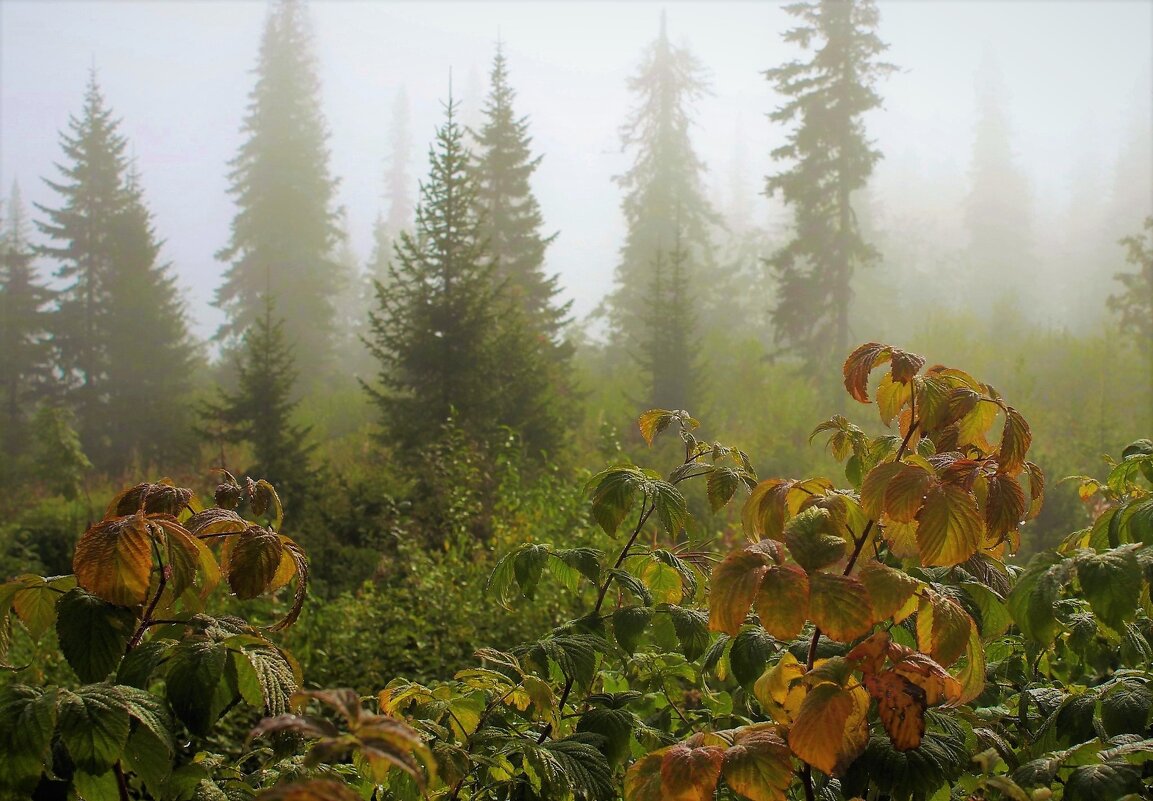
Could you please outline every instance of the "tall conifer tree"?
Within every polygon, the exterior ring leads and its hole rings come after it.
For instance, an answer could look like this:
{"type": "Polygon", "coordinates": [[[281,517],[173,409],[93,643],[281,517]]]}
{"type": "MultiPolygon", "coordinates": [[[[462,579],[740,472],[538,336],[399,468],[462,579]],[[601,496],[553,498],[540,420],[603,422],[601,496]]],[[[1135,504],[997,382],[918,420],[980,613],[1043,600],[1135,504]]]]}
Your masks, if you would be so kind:
{"type": "Polygon", "coordinates": [[[278,0],[267,17],[260,49],[257,76],[242,129],[247,138],[231,165],[231,192],[238,207],[229,243],[216,256],[229,264],[215,303],[229,315],[217,336],[234,342],[262,316],[265,295],[275,294],[289,339],[295,343],[301,374],[309,377],[324,367],[332,345],[335,311],[333,301],[347,278],[335,259],[336,246],[342,235],[334,197],[337,182],[329,175],[327,133],[320,106],[319,85],[312,50],[311,33],[303,0],[278,0]]]}
{"type": "Polygon", "coordinates": [[[8,475],[7,466],[27,452],[31,442],[29,427],[35,405],[48,394],[52,384],[52,357],[49,338],[51,329],[49,306],[53,294],[37,279],[34,263],[35,252],[28,238],[27,219],[18,186],[13,183],[0,236],[0,475],[8,475]]]}
{"type": "Polygon", "coordinates": [[[866,137],[862,116],[882,103],[874,85],[894,67],[877,60],[887,46],[874,33],[880,18],[873,0],[819,0],[790,4],[784,9],[800,23],[783,35],[786,41],[814,51],[811,61],[794,60],[765,73],[786,102],[769,116],[776,123],[796,123],[785,145],[772,151],[773,158],[790,166],[767,179],[768,194],[777,194],[794,212],[792,239],[774,254],[769,261],[779,283],[776,303],[771,313],[776,341],[796,349],[812,367],[847,353],[850,339],[849,318],[854,270],[877,260],[877,251],[863,239],[851,204],[853,193],[864,187],[881,155],[866,137]]]}
{"type": "Polygon", "coordinates": [[[179,295],[167,266],[157,263],[159,248],[137,179],[124,158],[126,142],[92,74],[86,94],[82,116],[71,118],[69,131],[61,136],[64,153],[70,163],[59,167],[64,180],[45,182],[61,196],[59,208],[38,207],[47,217],[37,225],[53,244],[40,250],[60,263],[55,276],[63,282],[54,316],[54,339],[71,406],[75,408],[83,448],[100,468],[115,472],[124,470],[135,459],[152,464],[173,453],[186,439],[185,397],[192,354],[179,295]]]}
{"type": "Polygon", "coordinates": [[[377,283],[378,309],[370,315],[370,335],[365,342],[381,367],[378,386],[366,388],[380,407],[388,438],[405,449],[436,439],[449,417],[481,442],[500,436],[500,427],[507,426],[521,434],[531,451],[549,449],[557,437],[546,367],[540,360],[541,350],[519,304],[502,293],[487,246],[472,157],[463,144],[463,130],[456,118],[456,104],[450,99],[446,107],[446,119],[430,149],[431,175],[422,185],[414,232],[402,232],[391,267],[389,285],[377,283]]]}
{"type": "Polygon", "coordinates": [[[696,315],[685,269],[686,255],[678,241],[668,253],[657,252],[648,295],[651,301],[644,323],[645,338],[641,344],[639,362],[648,379],[648,397],[646,401],[651,407],[678,410],[695,408],[697,380],[696,315]]]}
{"type": "Polygon", "coordinates": [[[693,103],[708,91],[700,62],[685,48],[673,45],[668,36],[665,15],[662,11],[659,34],[647,49],[638,72],[629,82],[629,89],[638,97],[638,104],[621,131],[623,147],[636,153],[630,170],[615,179],[625,191],[622,207],[628,230],[616,271],[614,290],[607,300],[612,327],[633,339],[645,339],[644,322],[649,316],[647,295],[658,253],[670,253],[678,241],[685,258],[684,269],[688,284],[696,284],[695,277],[707,274],[711,265],[710,227],[720,221],[706,198],[703,179],[705,167],[693,148],[690,136],[693,103]]]}

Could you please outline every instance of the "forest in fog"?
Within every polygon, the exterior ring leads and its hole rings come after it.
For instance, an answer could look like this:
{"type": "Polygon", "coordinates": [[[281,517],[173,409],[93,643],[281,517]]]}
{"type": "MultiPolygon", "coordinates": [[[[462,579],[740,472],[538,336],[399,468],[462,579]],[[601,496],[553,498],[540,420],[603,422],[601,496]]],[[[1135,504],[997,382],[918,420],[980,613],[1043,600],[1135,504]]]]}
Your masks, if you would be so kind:
{"type": "Polygon", "coordinates": [[[0,748],[16,756],[0,769],[0,798],[410,799],[761,799],[1140,798],[1152,778],[1153,601],[1153,6],[1147,2],[937,3],[831,0],[791,3],[682,3],[100,2],[0,2],[0,581],[0,748]],[[286,715],[309,704],[330,708],[318,719],[286,715]]]}

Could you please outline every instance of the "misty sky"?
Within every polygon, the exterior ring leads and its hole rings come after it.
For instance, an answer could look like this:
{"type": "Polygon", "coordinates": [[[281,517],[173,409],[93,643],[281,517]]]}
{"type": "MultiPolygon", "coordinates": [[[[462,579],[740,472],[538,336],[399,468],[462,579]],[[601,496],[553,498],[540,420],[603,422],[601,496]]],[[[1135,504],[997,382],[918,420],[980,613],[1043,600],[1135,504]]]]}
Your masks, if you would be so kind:
{"type": "MultiPolygon", "coordinates": [[[[777,3],[736,3],[407,3],[316,0],[311,4],[332,158],[352,250],[362,260],[370,254],[370,227],[380,208],[393,96],[404,86],[411,105],[415,179],[423,172],[428,141],[440,119],[452,69],[454,94],[465,103],[466,121],[473,122],[497,36],[504,40],[520,112],[530,115],[535,149],[545,156],[534,182],[547,223],[561,235],[550,251],[549,268],[558,273],[578,315],[589,313],[609,286],[623,232],[618,190],[610,178],[627,167],[617,133],[632,104],[625,86],[666,7],[671,38],[688,44],[709,71],[714,95],[699,104],[696,140],[718,205],[743,196],[763,223],[775,217],[758,193],[771,166],[767,153],[785,137],[764,118],[778,102],[760,72],[797,55],[779,40],[790,19],[777,3]]],[[[266,7],[263,2],[49,2],[0,0],[0,179],[5,197],[13,178],[19,181],[26,201],[57,202],[43,182],[61,156],[57,134],[80,108],[88,70],[94,62],[105,94],[133,147],[157,229],[185,290],[198,334],[208,335],[220,318],[208,304],[224,268],[212,256],[227,240],[233,208],[226,192],[226,163],[236,152],[266,7]]],[[[976,70],[991,59],[1000,66],[1016,154],[1029,176],[1041,219],[1058,220],[1068,204],[1074,175],[1087,175],[1107,190],[1124,140],[1153,116],[1153,2],[912,2],[881,2],[880,37],[891,45],[887,59],[903,68],[880,87],[886,108],[869,116],[869,132],[886,156],[875,177],[875,192],[885,205],[916,204],[921,196],[961,197],[973,145],[976,70]]]]}

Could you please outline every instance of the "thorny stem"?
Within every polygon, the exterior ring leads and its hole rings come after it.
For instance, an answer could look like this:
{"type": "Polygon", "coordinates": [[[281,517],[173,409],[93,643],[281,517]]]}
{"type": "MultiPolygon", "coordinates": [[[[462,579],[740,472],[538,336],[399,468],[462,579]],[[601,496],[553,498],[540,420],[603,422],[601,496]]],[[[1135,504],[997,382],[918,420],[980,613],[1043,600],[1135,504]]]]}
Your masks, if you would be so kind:
{"type": "MultiPolygon", "coordinates": [[[[842,575],[847,576],[851,573],[875,524],[874,520],[870,519],[866,525],[860,537],[854,539],[854,549],[847,563],[842,575]]],[[[903,456],[914,433],[921,423],[915,420],[915,392],[910,400],[910,426],[900,445],[896,454],[895,461],[900,461],[903,456]]],[[[806,762],[801,774],[803,783],[806,801],[815,801],[812,779],[812,767],[806,762]]],[[[806,665],[807,670],[811,670],[814,664],[821,634],[821,630],[818,626],[814,631],[808,650],[806,665]]]]}
{"type": "Polygon", "coordinates": [[[153,540],[152,547],[159,566],[159,579],[157,591],[146,609],[136,630],[127,644],[125,653],[129,652],[139,645],[146,631],[152,623],[152,615],[155,610],[166,587],[167,577],[163,560],[155,540],[153,540]]]}
{"type": "MultiPolygon", "coordinates": [[[[628,541],[620,553],[612,569],[619,569],[628,556],[644,525],[655,509],[655,504],[642,506],[642,512],[634,529],[628,541]]],[[[601,586],[596,603],[590,616],[598,615],[607,595],[608,590],[615,576],[610,574],[601,586]]],[[[562,712],[574,685],[574,677],[568,677],[558,703],[558,711],[562,712]]],[[[553,724],[549,723],[544,728],[538,738],[537,743],[542,743],[550,736],[553,724]]]]}

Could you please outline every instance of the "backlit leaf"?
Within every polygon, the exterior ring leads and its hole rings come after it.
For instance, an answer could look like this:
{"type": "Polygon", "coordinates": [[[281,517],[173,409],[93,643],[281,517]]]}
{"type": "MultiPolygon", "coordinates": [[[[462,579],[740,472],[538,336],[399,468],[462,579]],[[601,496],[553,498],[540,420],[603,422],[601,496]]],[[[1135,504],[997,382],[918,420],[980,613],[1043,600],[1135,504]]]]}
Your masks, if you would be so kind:
{"type": "Polygon", "coordinates": [[[987,538],[995,543],[1003,540],[1009,533],[1018,529],[1025,516],[1026,504],[1024,492],[1019,482],[1013,475],[996,474],[987,478],[987,489],[984,507],[987,538]]]}
{"type": "Polygon", "coordinates": [[[87,530],[81,537],[76,546],[73,563],[73,570],[81,587],[108,602],[122,606],[133,606],[144,603],[147,599],[153,560],[153,538],[144,515],[133,515],[99,522],[87,530]]]}
{"type": "Polygon", "coordinates": [[[624,796],[627,801],[665,801],[662,789],[661,769],[665,753],[669,749],[662,749],[646,755],[635,761],[626,772],[624,783],[624,796]]]}
{"type": "Polygon", "coordinates": [[[57,616],[56,606],[63,590],[39,576],[28,574],[16,578],[17,587],[12,596],[12,607],[35,642],[47,631],[52,628],[57,616]]]}
{"type": "Polygon", "coordinates": [[[901,752],[919,747],[925,731],[924,715],[927,706],[925,692],[906,678],[892,671],[885,671],[878,674],[865,674],[864,684],[868,691],[877,701],[878,715],[895,748],[901,752]]]}
{"type": "Polygon", "coordinates": [[[249,599],[258,597],[268,590],[281,563],[283,545],[277,533],[258,526],[251,526],[233,540],[224,569],[229,586],[239,599],[249,599]]]}
{"type": "Polygon", "coordinates": [[[784,801],[793,779],[791,752],[780,728],[771,724],[753,724],[736,730],[733,736],[733,745],[724,751],[722,769],[726,784],[733,790],[751,801],[784,801]]]}
{"type": "Polygon", "coordinates": [[[944,666],[952,664],[964,651],[973,627],[973,621],[965,610],[951,599],[937,592],[926,590],[922,596],[918,611],[916,624],[918,647],[922,652],[928,654],[938,663],[944,666]]]}
{"type": "Polygon", "coordinates": [[[753,693],[764,710],[775,722],[784,726],[790,726],[795,721],[808,690],[802,680],[805,674],[805,667],[789,651],[785,651],[777,663],[763,673],[754,684],[753,693]]]}
{"type": "Polygon", "coordinates": [[[763,540],[742,550],[730,554],[712,571],[709,600],[709,625],[711,630],[734,635],[739,632],[742,625],[769,565],[779,561],[776,544],[769,540],[763,540]]]}
{"type": "Polygon", "coordinates": [[[773,565],[766,572],[753,602],[755,609],[763,627],[773,636],[782,640],[790,640],[799,634],[809,616],[809,577],[803,570],[787,565],[777,566],[773,565]]]}
{"type": "Polygon", "coordinates": [[[896,418],[902,408],[910,402],[913,394],[913,383],[894,381],[891,373],[886,373],[878,386],[876,399],[882,423],[887,426],[896,418]]]}
{"type": "Polygon", "coordinates": [[[923,503],[926,492],[936,481],[935,476],[923,467],[913,464],[902,464],[901,468],[889,479],[884,491],[883,504],[884,511],[894,521],[906,523],[914,521],[923,503]]]}
{"type": "Polygon", "coordinates": [[[860,494],[861,505],[866,515],[873,520],[879,520],[884,510],[885,497],[890,481],[907,466],[900,462],[886,462],[876,466],[865,475],[860,494]]]}
{"type": "Polygon", "coordinates": [[[846,689],[828,681],[811,688],[802,704],[796,721],[789,730],[788,741],[791,750],[799,758],[830,776],[841,776],[864,750],[868,742],[866,716],[869,704],[869,696],[859,684],[846,689]]]}
{"type": "MultiPolygon", "coordinates": [[[[997,418],[999,407],[991,402],[981,400],[973,405],[971,409],[957,420],[957,447],[962,448],[969,445],[974,445],[987,453],[992,448],[986,436],[997,418]]],[[[969,390],[959,390],[954,393],[969,393],[969,390]]]]}
{"type": "Polygon", "coordinates": [[[638,419],[638,427],[647,445],[651,447],[655,437],[667,429],[670,424],[677,419],[677,415],[673,412],[661,409],[652,409],[641,414],[638,419]]]}
{"type": "Polygon", "coordinates": [[[679,744],[667,749],[660,767],[661,783],[664,801],[709,801],[714,797],[723,759],[723,749],[716,746],[692,748],[684,744],[679,744]]]}
{"type": "Polygon", "coordinates": [[[754,487],[744,505],[742,515],[744,531],[749,538],[755,541],[763,538],[780,539],[787,516],[786,504],[788,492],[796,482],[789,480],[775,478],[762,481],[754,487]]]}
{"type": "Polygon", "coordinates": [[[874,620],[882,621],[891,617],[902,608],[919,588],[921,583],[916,579],[901,571],[893,569],[870,559],[858,573],[858,577],[867,590],[872,606],[874,620]]]}
{"type": "Polygon", "coordinates": [[[926,494],[924,504],[918,514],[917,541],[920,553],[921,564],[926,566],[935,565],[949,566],[963,562],[979,550],[984,533],[983,522],[972,494],[952,485],[937,485],[930,488],[926,494]]]}
{"type": "Polygon", "coordinates": [[[1024,471],[1029,479],[1030,499],[1025,518],[1027,520],[1035,519],[1040,512],[1044,500],[1045,478],[1039,466],[1027,460],[1024,464],[1024,471]]]}
{"type": "Polygon", "coordinates": [[[810,575],[810,617],[823,633],[835,641],[848,642],[868,632],[874,622],[869,594],[862,582],[858,578],[824,573],[810,575]]]}
{"type": "Polygon", "coordinates": [[[638,493],[643,494],[648,481],[641,470],[633,466],[615,466],[607,469],[593,476],[585,487],[591,499],[593,517],[607,534],[614,534],[631,509],[638,493]]]}
{"type": "Polygon", "coordinates": [[[1000,465],[1000,472],[1010,475],[1017,475],[1025,466],[1025,455],[1031,443],[1032,437],[1030,428],[1023,416],[1012,407],[1006,407],[1005,412],[1006,417],[998,454],[998,461],[1000,465]]]}

